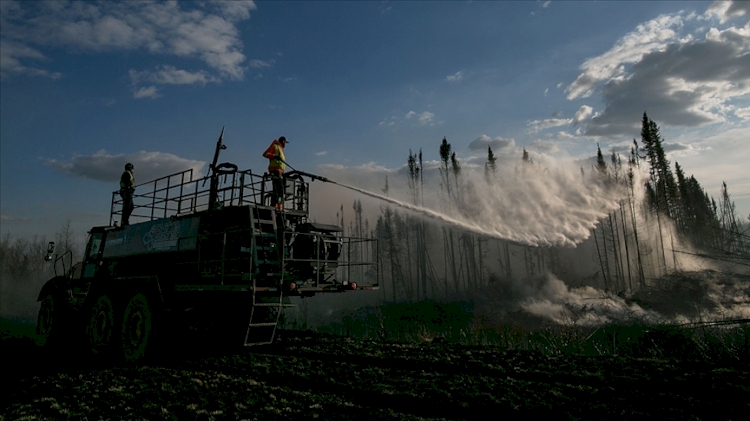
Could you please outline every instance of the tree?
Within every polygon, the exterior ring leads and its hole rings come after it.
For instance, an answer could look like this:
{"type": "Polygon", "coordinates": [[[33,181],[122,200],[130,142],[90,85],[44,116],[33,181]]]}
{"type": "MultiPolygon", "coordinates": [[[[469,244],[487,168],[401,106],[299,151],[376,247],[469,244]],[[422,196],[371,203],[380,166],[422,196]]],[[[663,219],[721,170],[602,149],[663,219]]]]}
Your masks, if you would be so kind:
{"type": "Polygon", "coordinates": [[[493,183],[497,176],[497,167],[496,163],[497,159],[492,150],[490,146],[488,146],[488,150],[487,161],[485,164],[485,177],[489,185],[493,183]]]}
{"type": "Polygon", "coordinates": [[[415,205],[419,204],[420,188],[419,182],[421,174],[421,166],[417,162],[417,155],[412,153],[410,148],[407,163],[408,175],[407,184],[412,197],[413,202],[415,205]]]}
{"type": "Polygon", "coordinates": [[[650,181],[655,194],[653,198],[657,200],[653,205],[658,212],[662,212],[673,219],[676,217],[676,208],[678,200],[678,191],[676,182],[669,162],[666,158],[666,154],[663,148],[663,140],[660,135],[658,126],[644,112],[642,122],[641,136],[649,166],[650,181]]]}
{"type": "Polygon", "coordinates": [[[651,207],[655,212],[657,221],[659,237],[661,245],[663,262],[666,270],[666,258],[661,218],[662,214],[674,220],[676,216],[677,186],[664,150],[662,145],[663,141],[660,135],[658,126],[643,112],[641,136],[649,166],[649,172],[650,178],[646,185],[651,207]]]}
{"type": "Polygon", "coordinates": [[[452,195],[451,190],[450,175],[449,166],[449,162],[451,155],[451,147],[450,143],[448,143],[446,138],[444,137],[441,144],[439,148],[439,153],[441,160],[440,172],[441,176],[441,185],[445,190],[449,200],[449,202],[452,195]]]}
{"type": "Polygon", "coordinates": [[[596,169],[600,178],[604,179],[607,175],[607,164],[603,157],[599,144],[597,142],[597,154],[596,169]]]}
{"type": "Polygon", "coordinates": [[[724,231],[724,239],[723,250],[729,252],[737,251],[739,243],[741,245],[740,235],[738,227],[738,219],[736,215],[735,204],[731,201],[726,182],[722,182],[721,195],[719,202],[719,216],[722,230],[724,231]]]}

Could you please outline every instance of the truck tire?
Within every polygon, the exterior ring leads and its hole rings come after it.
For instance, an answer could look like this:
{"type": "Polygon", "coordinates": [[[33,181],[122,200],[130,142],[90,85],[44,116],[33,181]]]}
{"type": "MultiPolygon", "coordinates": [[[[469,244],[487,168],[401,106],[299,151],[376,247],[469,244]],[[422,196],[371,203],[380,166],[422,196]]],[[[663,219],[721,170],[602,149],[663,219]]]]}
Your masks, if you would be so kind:
{"type": "Polygon", "coordinates": [[[138,293],[130,299],[125,308],[123,316],[121,334],[123,356],[126,362],[137,363],[143,360],[150,342],[153,330],[153,313],[144,294],[138,293]]]}
{"type": "Polygon", "coordinates": [[[67,306],[61,298],[50,293],[46,295],[42,302],[37,321],[35,343],[42,348],[51,348],[60,344],[63,340],[65,336],[67,317],[67,306]]]}
{"type": "Polygon", "coordinates": [[[92,307],[86,328],[86,336],[91,352],[96,355],[105,355],[110,351],[115,337],[115,313],[112,301],[107,295],[100,295],[92,307]]]}

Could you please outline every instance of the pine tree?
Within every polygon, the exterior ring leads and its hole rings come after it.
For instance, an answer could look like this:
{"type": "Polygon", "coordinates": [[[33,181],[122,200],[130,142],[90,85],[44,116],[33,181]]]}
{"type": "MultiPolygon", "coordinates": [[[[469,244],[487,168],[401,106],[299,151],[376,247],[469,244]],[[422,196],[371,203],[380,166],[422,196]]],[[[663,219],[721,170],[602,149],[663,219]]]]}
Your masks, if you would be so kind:
{"type": "Polygon", "coordinates": [[[599,144],[597,142],[597,154],[596,169],[601,179],[603,179],[607,177],[607,164],[603,157],[599,144]]]}
{"type": "Polygon", "coordinates": [[[419,204],[419,198],[420,194],[419,185],[418,181],[419,181],[421,175],[420,173],[421,169],[417,162],[417,158],[416,154],[412,154],[411,148],[409,154],[407,161],[408,177],[407,182],[409,190],[412,196],[413,203],[416,205],[419,204]]]}
{"type": "Polygon", "coordinates": [[[677,180],[677,187],[679,199],[678,206],[676,207],[677,213],[677,224],[681,232],[686,233],[690,226],[689,224],[691,217],[690,213],[691,211],[691,206],[690,199],[688,196],[688,191],[687,180],[679,163],[675,162],[675,173],[677,180]]]}
{"type": "Polygon", "coordinates": [[[726,182],[722,182],[719,211],[719,216],[722,230],[724,231],[724,239],[723,250],[727,252],[732,252],[737,251],[738,247],[741,242],[739,236],[739,232],[735,207],[735,204],[731,201],[726,182]]]}
{"type": "Polygon", "coordinates": [[[655,210],[661,249],[662,260],[666,271],[666,259],[661,217],[662,213],[673,220],[676,213],[674,209],[677,199],[677,186],[668,161],[662,145],[663,141],[660,135],[658,126],[643,112],[641,136],[648,162],[650,167],[649,171],[650,179],[647,183],[647,196],[651,202],[651,208],[655,210]]]}
{"type": "Polygon", "coordinates": [[[646,157],[649,163],[652,188],[655,194],[653,198],[656,199],[655,208],[659,211],[674,219],[676,216],[676,207],[678,200],[678,194],[677,185],[669,162],[666,158],[665,152],[663,148],[663,140],[660,135],[658,126],[644,112],[642,123],[641,137],[646,153],[646,157]]]}
{"type": "Polygon", "coordinates": [[[450,143],[448,143],[446,138],[444,137],[441,144],[439,149],[439,153],[441,160],[440,172],[441,176],[441,185],[445,190],[447,194],[448,198],[448,202],[450,202],[452,196],[450,178],[449,163],[451,155],[451,147],[450,143]]]}
{"type": "Polygon", "coordinates": [[[485,177],[488,184],[493,184],[497,176],[497,167],[496,163],[497,159],[492,150],[490,146],[488,146],[488,150],[487,161],[485,164],[485,177]]]}

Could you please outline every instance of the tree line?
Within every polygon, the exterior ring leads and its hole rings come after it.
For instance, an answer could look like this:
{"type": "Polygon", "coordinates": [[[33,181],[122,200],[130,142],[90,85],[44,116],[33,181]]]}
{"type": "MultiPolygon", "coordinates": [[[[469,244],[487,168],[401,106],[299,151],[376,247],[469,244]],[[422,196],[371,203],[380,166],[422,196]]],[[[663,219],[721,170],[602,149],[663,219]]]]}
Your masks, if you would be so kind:
{"type": "MultiPolygon", "coordinates": [[[[29,312],[28,304],[34,302],[44,282],[48,280],[54,276],[54,260],[49,262],[45,261],[49,241],[55,241],[55,252],[59,257],[70,251],[71,256],[64,259],[67,270],[71,267],[70,262],[74,263],[81,259],[82,249],[71,226],[71,221],[67,220],[60,227],[59,231],[50,238],[39,236],[28,238],[19,237],[8,233],[0,239],[0,314],[7,315],[20,313],[27,316],[36,316],[29,312]]],[[[62,266],[58,263],[58,271],[62,271],[62,266]]]]}
{"type": "MultiPolygon", "coordinates": [[[[677,161],[673,170],[664,150],[664,142],[657,124],[643,113],[640,143],[635,138],[627,158],[614,151],[606,160],[598,144],[595,162],[588,172],[581,166],[581,175],[585,182],[621,191],[619,207],[600,220],[588,240],[593,251],[592,261],[599,267],[593,278],[603,290],[621,293],[646,286],[650,280],[685,268],[684,262],[696,255],[706,258],[719,258],[740,264],[750,264],[750,238],[747,224],[741,220],[730,197],[726,183],[722,184],[718,202],[707,193],[694,176],[687,176],[677,161]]],[[[413,301],[448,294],[457,294],[480,289],[494,281],[543,276],[547,273],[565,274],[571,262],[563,262],[560,248],[524,246],[500,240],[492,240],[451,227],[437,225],[425,219],[396,211],[389,206],[383,207],[373,227],[362,216],[361,202],[354,201],[354,218],[347,229],[351,235],[378,238],[384,299],[413,301]]],[[[447,139],[443,138],[438,148],[441,211],[447,214],[468,214],[472,212],[472,196],[479,194],[463,176],[461,164],[447,139]]],[[[407,159],[407,184],[411,201],[416,205],[424,205],[424,171],[422,150],[415,154],[410,150],[407,159]]],[[[501,183],[496,156],[489,145],[483,174],[488,184],[501,183]]],[[[516,177],[541,171],[524,147],[516,177]]],[[[383,193],[388,194],[388,178],[383,193]]]]}

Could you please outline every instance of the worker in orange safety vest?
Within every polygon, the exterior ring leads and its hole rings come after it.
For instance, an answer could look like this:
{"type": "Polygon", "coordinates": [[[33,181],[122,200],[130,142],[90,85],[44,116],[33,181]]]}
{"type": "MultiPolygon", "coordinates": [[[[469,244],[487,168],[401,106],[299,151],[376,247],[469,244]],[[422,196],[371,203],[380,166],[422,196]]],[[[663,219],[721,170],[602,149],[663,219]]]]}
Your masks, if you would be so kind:
{"type": "Polygon", "coordinates": [[[284,181],[283,176],[285,165],[284,147],[290,142],[282,135],[278,140],[274,140],[263,154],[265,158],[269,159],[268,173],[271,175],[273,187],[274,201],[273,203],[276,209],[283,210],[284,181]]]}

